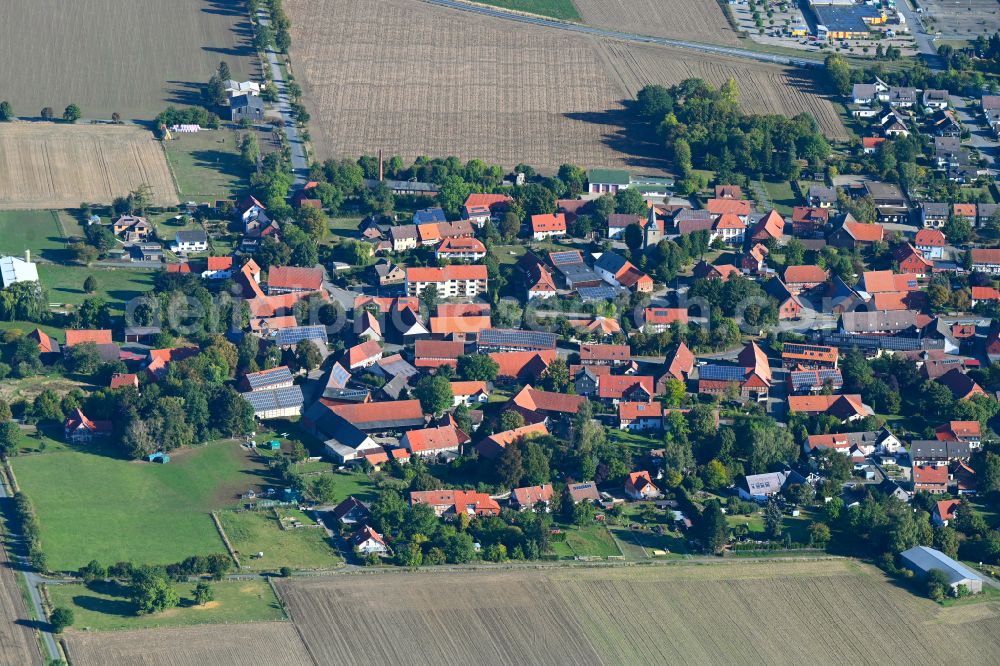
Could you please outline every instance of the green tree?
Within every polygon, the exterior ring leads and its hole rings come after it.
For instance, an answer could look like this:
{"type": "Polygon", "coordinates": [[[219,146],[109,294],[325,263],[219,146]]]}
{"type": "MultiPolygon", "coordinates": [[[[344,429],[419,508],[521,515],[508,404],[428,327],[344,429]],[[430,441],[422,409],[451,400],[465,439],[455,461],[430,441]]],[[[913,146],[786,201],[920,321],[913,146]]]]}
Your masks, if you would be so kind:
{"type": "Polygon", "coordinates": [[[570,384],[569,370],[563,358],[558,357],[552,360],[541,376],[542,384],[545,390],[556,392],[565,392],[570,384]]]}
{"type": "Polygon", "coordinates": [[[705,507],[699,519],[698,532],[703,548],[707,551],[713,553],[720,553],[725,546],[728,535],[728,526],[719,501],[713,499],[706,502],[705,507]]]}
{"type": "Polygon", "coordinates": [[[463,355],[458,358],[457,365],[457,372],[460,377],[467,381],[492,381],[496,379],[499,371],[499,364],[493,358],[488,355],[482,354],[476,355],[463,355]]]}
{"type": "Polygon", "coordinates": [[[623,240],[630,251],[635,255],[641,248],[644,240],[642,229],[638,223],[632,223],[627,225],[623,233],[623,240]]]}
{"type": "Polygon", "coordinates": [[[973,228],[969,220],[963,216],[951,214],[942,230],[950,243],[955,244],[960,244],[968,242],[971,238],[973,234],[973,228]]]}
{"type": "Polygon", "coordinates": [[[927,574],[925,578],[925,588],[927,591],[928,597],[935,601],[941,602],[947,595],[950,588],[947,576],[941,569],[931,569],[927,574]]]}
{"type": "Polygon", "coordinates": [[[636,189],[631,188],[627,188],[618,191],[614,196],[615,204],[615,212],[623,214],[646,216],[647,206],[642,194],[636,189]]]}
{"type": "Polygon", "coordinates": [[[495,470],[498,481],[502,486],[511,488],[518,487],[524,474],[523,459],[521,448],[517,442],[513,442],[504,447],[503,451],[497,461],[495,470]]]}
{"type": "Polygon", "coordinates": [[[323,210],[309,206],[302,206],[296,212],[294,223],[317,242],[321,241],[327,236],[329,229],[329,220],[323,210]]]}
{"type": "Polygon", "coordinates": [[[70,104],[65,109],[62,118],[66,123],[75,123],[82,116],[80,108],[75,104],[70,104]]]}
{"type": "Polygon", "coordinates": [[[681,179],[686,179],[690,177],[692,171],[691,150],[690,145],[684,138],[680,138],[674,141],[673,148],[673,158],[675,169],[681,179]]]}
{"type": "Polygon", "coordinates": [[[312,340],[304,339],[296,343],[295,355],[296,362],[299,367],[309,372],[318,367],[322,362],[322,355],[316,344],[312,340]]]}
{"type": "Polygon", "coordinates": [[[424,288],[420,295],[421,302],[429,313],[433,313],[437,306],[439,299],[438,291],[436,285],[431,284],[424,288]]]}
{"type": "Polygon", "coordinates": [[[512,211],[507,211],[501,219],[498,230],[505,241],[510,241],[517,237],[521,228],[521,219],[512,211]]]}
{"type": "Polygon", "coordinates": [[[8,122],[13,120],[15,116],[13,111],[12,106],[9,101],[3,100],[5,101],[0,102],[0,122],[8,122]]]}
{"type": "Polygon", "coordinates": [[[429,414],[440,415],[453,406],[454,395],[449,380],[440,375],[424,376],[418,381],[414,388],[414,396],[420,401],[422,409],[429,414]]]}
{"type": "Polygon", "coordinates": [[[160,572],[145,569],[138,572],[133,579],[129,597],[136,606],[136,615],[142,615],[153,614],[177,606],[179,602],[179,597],[173,585],[160,572]]]}
{"type": "MultiPolygon", "coordinates": [[[[675,378],[668,378],[663,384],[664,388],[663,395],[665,404],[669,407],[678,407],[683,403],[686,396],[686,388],[683,382],[675,378]]],[[[709,412],[709,417],[714,425],[714,416],[709,412]]]]}
{"type": "Polygon", "coordinates": [[[532,441],[526,441],[523,448],[522,457],[523,474],[522,479],[525,484],[532,485],[541,485],[550,482],[550,468],[549,459],[544,449],[538,444],[532,441]]]}
{"type": "Polygon", "coordinates": [[[713,458],[705,467],[702,476],[705,486],[711,489],[719,489],[727,487],[730,483],[730,478],[727,468],[718,460],[713,458]]]}
{"type": "Polygon", "coordinates": [[[511,409],[507,409],[499,416],[498,426],[500,431],[504,432],[522,427],[525,425],[524,417],[518,412],[511,409]]]}
{"type": "Polygon", "coordinates": [[[779,539],[782,534],[783,513],[780,506],[776,500],[770,499],[765,507],[764,516],[765,532],[769,539],[779,539]]]}
{"type": "Polygon", "coordinates": [[[89,275],[85,280],[83,284],[83,290],[88,294],[92,294],[96,292],[98,287],[98,283],[94,275],[89,275]]]}
{"type": "Polygon", "coordinates": [[[831,538],[831,532],[829,527],[823,522],[812,522],[809,527],[810,542],[813,547],[818,548],[824,548],[831,538]]]}
{"type": "Polygon", "coordinates": [[[53,633],[60,634],[67,628],[73,625],[74,619],[74,611],[69,608],[60,606],[53,609],[50,618],[50,622],[53,633]]]}
{"type": "Polygon", "coordinates": [[[15,453],[21,437],[20,428],[17,423],[11,420],[7,420],[0,423],[0,456],[9,457],[15,453]]]}
{"type": "Polygon", "coordinates": [[[214,600],[214,591],[211,585],[207,582],[201,581],[195,587],[192,591],[195,604],[199,606],[203,606],[209,602],[214,600]]]}

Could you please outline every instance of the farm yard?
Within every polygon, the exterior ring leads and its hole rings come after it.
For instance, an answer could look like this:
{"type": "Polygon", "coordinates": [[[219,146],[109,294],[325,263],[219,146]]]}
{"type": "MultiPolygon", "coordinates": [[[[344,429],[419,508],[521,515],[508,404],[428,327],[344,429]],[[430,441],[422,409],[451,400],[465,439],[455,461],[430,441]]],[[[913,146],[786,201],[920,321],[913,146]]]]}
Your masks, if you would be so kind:
{"type": "Polygon", "coordinates": [[[12,463],[20,487],[34,502],[41,529],[41,542],[53,570],[74,570],[94,559],[111,564],[122,560],[153,564],[171,564],[192,555],[226,552],[209,513],[212,509],[234,506],[240,492],[267,482],[260,464],[252,460],[234,441],[222,441],[177,453],[168,465],[123,460],[80,450],[68,450],[16,457],[12,463]]]}
{"type": "Polygon", "coordinates": [[[811,663],[897,663],[903,654],[910,663],[988,663],[1000,645],[1000,619],[995,608],[983,605],[945,609],[892,583],[873,567],[850,560],[767,561],[616,568],[562,568],[543,571],[416,573],[395,573],[378,576],[345,576],[276,582],[278,593],[287,603],[290,615],[319,664],[366,662],[460,664],[465,663],[640,663],[797,664],[807,652],[811,663]],[[377,623],[384,639],[376,642],[350,640],[377,623]],[[866,626],[865,640],[856,640],[857,626],[866,626]],[[490,620],[470,623],[470,615],[490,620]]]}
{"type": "Polygon", "coordinates": [[[244,666],[248,664],[286,664],[290,666],[314,664],[292,624],[285,622],[262,622],[249,624],[219,625],[203,625],[192,627],[94,633],[90,632],[70,631],[65,637],[73,664],[80,666],[136,666],[154,664],[174,666],[201,666],[206,663],[215,666],[244,666]]]}
{"type": "Polygon", "coordinates": [[[731,78],[737,82],[742,108],[749,113],[775,113],[791,116],[804,112],[811,113],[828,139],[844,140],[849,137],[835,106],[821,95],[817,84],[806,71],[779,66],[714,56],[710,60],[696,57],[681,51],[660,47],[609,42],[605,44],[608,67],[614,71],[629,96],[634,96],[643,86],[651,84],[673,85],[689,78],[700,78],[718,87],[731,78]]]}
{"type": "Polygon", "coordinates": [[[251,29],[243,0],[130,0],[124,3],[117,0],[7,0],[0,25],[0,61],[7,64],[4,80],[4,98],[10,100],[17,115],[35,117],[45,105],[59,113],[71,102],[81,106],[84,118],[109,118],[116,111],[124,118],[149,120],[169,104],[183,104],[198,100],[200,89],[222,59],[229,64],[235,79],[257,74],[250,43],[251,29]]]}
{"type": "Polygon", "coordinates": [[[75,207],[84,202],[108,204],[144,183],[152,186],[154,205],[174,205],[178,203],[177,194],[160,145],[147,130],[133,126],[93,125],[71,125],[44,123],[5,123],[0,126],[0,153],[4,160],[4,168],[0,172],[0,209],[34,209],[75,207]]]}
{"type": "Polygon", "coordinates": [[[734,46],[739,44],[739,39],[730,26],[718,3],[711,0],[573,0],[586,24],[633,34],[683,39],[734,46]]]}
{"type": "Polygon", "coordinates": [[[509,167],[522,162],[551,171],[564,162],[653,170],[664,165],[643,155],[650,151],[622,133],[623,103],[647,83],[673,84],[690,77],[701,77],[719,85],[729,78],[739,80],[745,108],[751,112],[812,113],[831,138],[843,138],[847,134],[832,103],[815,96],[816,84],[805,75],[781,67],[714,57],[710,60],[664,47],[627,45],[535,26],[521,25],[403,0],[344,0],[289,0],[286,4],[293,21],[292,59],[310,111],[313,143],[319,158],[373,154],[380,149],[408,160],[420,155],[455,155],[463,159],[479,158],[509,167]]]}

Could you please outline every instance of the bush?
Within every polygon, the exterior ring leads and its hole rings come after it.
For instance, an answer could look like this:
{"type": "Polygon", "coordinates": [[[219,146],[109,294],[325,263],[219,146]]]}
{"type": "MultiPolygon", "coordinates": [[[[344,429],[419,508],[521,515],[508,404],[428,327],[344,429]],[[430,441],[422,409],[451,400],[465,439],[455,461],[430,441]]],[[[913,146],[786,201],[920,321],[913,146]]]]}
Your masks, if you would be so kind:
{"type": "Polygon", "coordinates": [[[56,607],[51,614],[50,621],[54,633],[62,633],[64,629],[72,625],[74,621],[74,615],[73,610],[65,607],[56,607]]]}

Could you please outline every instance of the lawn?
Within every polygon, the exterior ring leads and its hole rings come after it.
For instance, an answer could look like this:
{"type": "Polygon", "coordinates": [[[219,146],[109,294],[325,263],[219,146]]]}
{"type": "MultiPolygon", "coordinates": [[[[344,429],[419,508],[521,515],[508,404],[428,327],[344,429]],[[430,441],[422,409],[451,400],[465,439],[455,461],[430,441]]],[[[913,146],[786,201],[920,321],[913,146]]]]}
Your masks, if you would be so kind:
{"type": "Polygon", "coordinates": [[[613,527],[609,529],[628,559],[665,558],[678,558],[687,552],[685,539],[677,533],[666,531],[662,534],[657,534],[652,531],[634,530],[623,527],[613,527]],[[663,551],[662,554],[655,551],[663,551]]]}
{"type": "Polygon", "coordinates": [[[513,10],[541,15],[563,20],[578,21],[583,20],[571,0],[474,0],[479,3],[513,10]]]}
{"type": "Polygon", "coordinates": [[[57,218],[57,213],[52,211],[0,211],[0,255],[11,255],[23,258],[26,250],[30,250],[33,258],[41,258],[57,262],[66,260],[65,239],[57,218]]]}
{"type": "Polygon", "coordinates": [[[356,217],[331,217],[329,220],[330,240],[351,239],[359,239],[358,226],[363,218],[354,216],[356,217]]]}
{"type": "Polygon", "coordinates": [[[258,571],[275,571],[285,566],[295,569],[321,569],[332,568],[340,563],[340,559],[331,548],[327,540],[325,531],[299,511],[294,517],[306,527],[289,527],[282,530],[273,511],[245,512],[224,511],[217,514],[233,548],[237,551],[243,569],[258,571]],[[258,552],[264,552],[263,558],[252,558],[258,552]]]}
{"type": "Polygon", "coordinates": [[[105,299],[114,311],[123,312],[128,301],[151,290],[154,277],[154,271],[130,269],[104,269],[93,267],[38,264],[38,272],[41,283],[48,290],[50,303],[77,305],[91,297],[100,297],[105,299]],[[87,277],[92,275],[97,279],[98,286],[95,294],[87,294],[83,289],[83,284],[87,277]]]}
{"type": "Polygon", "coordinates": [[[726,518],[728,524],[731,529],[739,525],[748,525],[750,533],[764,533],[764,527],[763,516],[759,513],[755,513],[749,516],[743,515],[727,515],[726,518]]]}
{"type": "Polygon", "coordinates": [[[663,448],[663,440],[654,437],[615,428],[610,428],[608,431],[608,441],[625,446],[632,450],[632,453],[642,455],[653,449],[663,448]]]}
{"type": "Polygon", "coordinates": [[[97,581],[90,584],[48,585],[47,592],[52,605],[71,608],[74,613],[74,629],[101,631],[180,626],[202,624],[285,620],[286,616],[278,600],[267,582],[262,580],[210,582],[215,598],[202,606],[195,606],[192,592],[195,582],[175,583],[175,588],[181,600],[180,605],[156,614],[136,616],[134,604],[128,599],[125,587],[113,581],[97,581]]]}
{"type": "Polygon", "coordinates": [[[182,202],[193,201],[200,203],[232,198],[245,186],[245,180],[249,175],[249,171],[242,162],[238,145],[238,133],[230,130],[209,130],[188,134],[175,134],[173,140],[163,142],[168,163],[172,172],[182,202]]]}
{"type": "Polygon", "coordinates": [[[20,487],[33,501],[41,526],[41,542],[51,570],[74,570],[94,559],[107,564],[127,560],[139,563],[168,564],[195,555],[226,551],[210,516],[210,510],[233,506],[242,491],[270,484],[261,465],[253,461],[235,442],[225,441],[173,453],[173,460],[167,465],[123,460],[77,450],[16,457],[12,462],[20,487]]]}
{"type": "Polygon", "coordinates": [[[786,181],[778,182],[763,181],[763,186],[772,206],[781,214],[785,216],[790,216],[794,206],[800,204],[792,188],[791,183],[786,181]]]}
{"type": "Polygon", "coordinates": [[[623,554],[616,544],[614,539],[606,527],[598,524],[579,528],[570,528],[565,530],[566,538],[566,543],[575,556],[586,557],[619,557],[623,554]]]}

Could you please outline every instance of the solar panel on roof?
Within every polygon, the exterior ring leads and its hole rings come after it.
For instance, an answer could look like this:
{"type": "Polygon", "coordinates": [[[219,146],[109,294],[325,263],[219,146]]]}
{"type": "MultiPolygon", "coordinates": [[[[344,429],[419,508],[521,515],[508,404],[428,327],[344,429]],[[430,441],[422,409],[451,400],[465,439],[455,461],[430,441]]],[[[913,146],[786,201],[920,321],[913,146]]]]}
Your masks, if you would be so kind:
{"type": "Polygon", "coordinates": [[[252,373],[245,376],[252,391],[268,386],[292,381],[292,376],[289,370],[285,365],[272,370],[256,373],[252,373]]]}
{"type": "Polygon", "coordinates": [[[746,369],[734,366],[712,365],[706,365],[699,368],[699,379],[718,381],[740,381],[744,379],[747,373],[746,369]]]}
{"type": "Polygon", "coordinates": [[[506,347],[529,347],[539,349],[554,349],[556,345],[557,335],[553,333],[538,331],[526,331],[514,329],[485,329],[479,333],[478,341],[479,345],[506,347]]]}
{"type": "Polygon", "coordinates": [[[921,348],[921,340],[917,338],[894,336],[876,336],[858,335],[828,334],[823,340],[834,346],[843,347],[854,347],[866,349],[880,349],[896,351],[909,351],[921,348]]]}
{"type": "Polygon", "coordinates": [[[341,386],[345,386],[351,377],[350,373],[341,365],[337,362],[334,366],[331,372],[331,383],[341,386]]]}
{"type": "Polygon", "coordinates": [[[813,345],[796,343],[784,343],[782,350],[785,353],[802,355],[811,353],[816,354],[825,354],[831,351],[828,346],[813,345]]]}
{"type": "Polygon", "coordinates": [[[840,387],[844,384],[840,370],[830,369],[829,370],[811,371],[794,371],[790,373],[790,377],[793,389],[800,389],[810,387],[823,386],[829,381],[835,389],[840,387]]]}
{"type": "Polygon", "coordinates": [[[578,287],[577,292],[583,301],[604,300],[612,300],[618,296],[620,291],[610,286],[599,286],[595,287],[578,287]]]}
{"type": "Polygon", "coordinates": [[[245,400],[250,403],[256,412],[261,412],[298,406],[302,405],[304,401],[301,386],[296,386],[252,392],[242,394],[245,400]]]}
{"type": "Polygon", "coordinates": [[[566,251],[564,252],[553,252],[549,254],[550,260],[554,266],[582,263],[582,255],[577,251],[566,251]]]}
{"type": "Polygon", "coordinates": [[[275,334],[275,343],[280,346],[292,346],[305,339],[320,341],[326,344],[327,338],[325,326],[319,325],[313,326],[304,326],[279,329],[275,334]]]}

